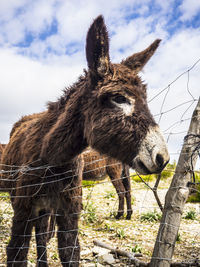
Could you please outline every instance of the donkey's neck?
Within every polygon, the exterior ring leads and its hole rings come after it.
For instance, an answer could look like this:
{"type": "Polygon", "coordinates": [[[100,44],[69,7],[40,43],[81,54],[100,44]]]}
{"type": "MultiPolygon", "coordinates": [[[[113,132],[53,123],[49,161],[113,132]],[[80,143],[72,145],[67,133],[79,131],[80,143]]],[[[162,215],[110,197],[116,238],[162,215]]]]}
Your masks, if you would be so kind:
{"type": "Polygon", "coordinates": [[[52,127],[44,137],[42,149],[41,154],[41,158],[47,162],[53,165],[62,165],[71,160],[83,151],[87,147],[87,143],[84,137],[84,117],[82,112],[82,108],[84,104],[84,92],[86,88],[86,83],[83,79],[77,84],[72,87],[67,97],[63,97],[58,100],[58,102],[52,103],[49,104],[49,108],[47,112],[47,116],[54,118],[54,122],[52,127]]]}

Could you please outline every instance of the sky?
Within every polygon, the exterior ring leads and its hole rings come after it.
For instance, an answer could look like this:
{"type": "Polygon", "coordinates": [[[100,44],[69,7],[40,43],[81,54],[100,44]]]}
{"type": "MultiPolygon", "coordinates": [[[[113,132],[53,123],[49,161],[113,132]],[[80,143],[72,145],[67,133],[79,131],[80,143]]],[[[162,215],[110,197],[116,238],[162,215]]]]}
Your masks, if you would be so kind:
{"type": "Polygon", "coordinates": [[[191,116],[199,98],[200,70],[200,9],[200,1],[192,0],[170,0],[166,1],[160,0],[100,0],[96,1],[88,0],[33,0],[0,0],[0,117],[0,143],[7,143],[9,139],[9,133],[13,124],[24,115],[40,112],[46,109],[46,102],[54,101],[62,94],[62,90],[74,82],[87,66],[85,55],[85,40],[88,28],[96,17],[101,14],[103,15],[109,32],[110,42],[110,53],[111,61],[116,63],[136,52],[142,51],[157,38],[163,39],[156,53],[148,63],[140,74],[148,88],[148,99],[150,108],[161,128],[168,144],[171,160],[177,159],[185,136],[187,132],[191,116]]]}

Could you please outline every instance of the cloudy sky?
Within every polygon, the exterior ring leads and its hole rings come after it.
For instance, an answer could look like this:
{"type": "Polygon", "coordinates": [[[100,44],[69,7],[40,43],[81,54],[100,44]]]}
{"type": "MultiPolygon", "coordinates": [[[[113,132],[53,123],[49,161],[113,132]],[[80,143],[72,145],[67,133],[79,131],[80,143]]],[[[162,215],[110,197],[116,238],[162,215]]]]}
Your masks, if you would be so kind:
{"type": "Polygon", "coordinates": [[[176,158],[180,150],[184,136],[187,131],[190,117],[199,97],[200,71],[200,13],[200,1],[194,0],[114,0],[75,0],[71,1],[63,0],[0,0],[0,117],[0,143],[8,142],[10,130],[14,122],[24,115],[42,111],[46,108],[46,101],[54,100],[62,94],[62,89],[72,83],[82,72],[83,68],[87,68],[85,57],[85,39],[88,27],[96,16],[103,14],[109,31],[110,39],[110,52],[112,61],[119,62],[124,58],[147,47],[152,42],[158,38],[162,39],[161,44],[154,57],[149,61],[141,75],[143,79],[148,85],[148,96],[150,108],[156,119],[160,124],[168,144],[172,160],[176,158]],[[188,70],[196,63],[194,67],[189,71],[188,70]]]}

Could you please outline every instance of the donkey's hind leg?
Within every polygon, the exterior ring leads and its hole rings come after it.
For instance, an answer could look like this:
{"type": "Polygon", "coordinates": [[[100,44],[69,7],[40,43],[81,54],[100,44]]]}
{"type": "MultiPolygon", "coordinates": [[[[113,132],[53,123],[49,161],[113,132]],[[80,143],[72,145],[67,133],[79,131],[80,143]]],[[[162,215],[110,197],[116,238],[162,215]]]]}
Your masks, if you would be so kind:
{"type": "Polygon", "coordinates": [[[72,213],[72,209],[67,215],[66,213],[66,209],[65,212],[61,210],[58,213],[60,214],[56,217],[56,221],[58,226],[57,236],[58,240],[58,247],[60,259],[63,267],[77,267],[79,266],[80,254],[80,249],[78,237],[78,214],[79,210],[78,209],[72,213]]]}
{"type": "MultiPolygon", "coordinates": [[[[113,166],[108,166],[106,169],[109,176],[113,185],[115,188],[118,195],[119,202],[118,211],[117,216],[116,214],[116,219],[118,219],[123,216],[124,212],[125,193],[125,189],[123,184],[121,175],[122,173],[122,168],[121,164],[116,164],[113,166]]],[[[112,161],[111,162],[112,164],[112,161]]]]}
{"type": "Polygon", "coordinates": [[[38,218],[35,223],[35,232],[37,251],[37,267],[46,267],[48,266],[47,259],[47,243],[50,238],[50,234],[49,224],[50,212],[49,212],[44,209],[42,210],[40,210],[38,218]]]}
{"type": "Polygon", "coordinates": [[[119,178],[114,177],[110,176],[111,180],[112,183],[115,188],[118,195],[119,203],[118,210],[117,214],[115,218],[118,219],[119,219],[124,215],[124,211],[125,189],[123,185],[121,177],[119,178]]]}
{"type": "Polygon", "coordinates": [[[130,177],[129,166],[124,164],[123,165],[122,176],[122,180],[125,190],[125,194],[127,206],[127,214],[126,219],[129,220],[130,220],[133,212],[131,204],[131,186],[130,177]]]}
{"type": "Polygon", "coordinates": [[[22,210],[15,210],[13,219],[12,223],[11,234],[11,239],[7,247],[7,267],[26,267],[27,265],[27,255],[29,247],[33,225],[31,218],[30,210],[29,212],[22,210]]]}

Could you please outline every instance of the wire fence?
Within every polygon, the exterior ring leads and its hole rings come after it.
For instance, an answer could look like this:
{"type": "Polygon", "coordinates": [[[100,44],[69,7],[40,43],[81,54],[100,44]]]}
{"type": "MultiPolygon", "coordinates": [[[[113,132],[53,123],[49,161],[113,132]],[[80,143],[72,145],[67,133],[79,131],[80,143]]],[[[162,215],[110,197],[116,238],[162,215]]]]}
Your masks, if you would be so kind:
{"type": "MultiPolygon", "coordinates": [[[[38,162],[29,162],[19,166],[1,165],[1,175],[12,176],[12,181],[16,182],[25,174],[30,179],[26,184],[14,186],[9,179],[2,179],[7,184],[0,196],[0,266],[6,266],[6,248],[10,239],[13,213],[12,205],[16,205],[17,198],[30,198],[30,195],[13,195],[14,190],[31,190],[34,201],[35,197],[45,199],[50,187],[57,189],[57,185],[68,179],[67,188],[62,188],[61,193],[71,188],[74,201],[81,198],[80,191],[82,189],[83,207],[77,212],[70,216],[80,216],[79,225],[75,225],[69,229],[57,228],[55,221],[64,216],[59,209],[51,209],[49,203],[45,202],[40,204],[44,210],[48,207],[48,212],[31,213],[24,227],[22,246],[16,247],[19,251],[29,249],[28,260],[29,266],[35,266],[37,258],[35,250],[39,250],[41,267],[46,261],[46,251],[49,266],[61,266],[59,255],[64,250],[68,250],[72,254],[70,262],[61,262],[67,266],[77,266],[77,262],[72,259],[78,248],[81,247],[81,266],[99,266],[109,264],[115,266],[127,266],[142,263],[150,262],[153,249],[160,223],[161,213],[160,209],[164,204],[165,197],[175,170],[175,163],[171,162],[159,178],[153,175],[139,177],[134,171],[130,169],[130,178],[122,172],[124,165],[108,157],[99,155],[87,156],[87,150],[81,159],[84,163],[83,182],[79,185],[73,188],[73,182],[78,171],[73,169],[58,173],[57,166],[38,165],[38,162]],[[56,237],[65,233],[69,234],[73,237],[74,247],[60,247],[56,237]],[[105,250],[96,246],[101,241],[110,246],[109,250],[105,250]],[[33,176],[42,179],[36,183],[29,183],[33,176]],[[117,248],[129,253],[120,257],[120,252],[116,253],[117,248]],[[114,256],[107,259],[105,255],[112,255],[107,252],[111,250],[115,252],[114,256]],[[125,220],[129,211],[132,219],[125,220]],[[130,183],[130,187],[125,187],[125,181],[130,183]],[[76,241],[79,232],[80,244],[76,241]],[[34,235],[30,234],[34,225],[34,235]],[[129,200],[131,204],[131,210],[128,204],[129,200]],[[115,174],[109,176],[110,172],[115,174]],[[121,220],[116,219],[117,215],[121,220]],[[36,241],[39,242],[36,248],[36,241]],[[157,195],[156,199],[155,190],[157,195]]],[[[198,99],[193,86],[199,86],[192,83],[193,71],[200,70],[200,58],[190,68],[179,75],[167,86],[150,98],[149,102],[150,106],[156,105],[156,110],[159,106],[159,113],[155,113],[154,116],[162,128],[168,144],[171,158],[177,160],[184,138],[187,132],[194,106],[198,99]],[[180,99],[176,99],[177,95],[174,96],[174,87],[184,77],[184,87],[181,91],[180,99]]],[[[184,210],[174,253],[173,261],[192,263],[199,267],[200,233],[199,227],[200,213],[200,173],[197,165],[194,173],[195,166],[192,165],[191,176],[191,182],[193,186],[192,195],[184,210]]],[[[200,143],[195,141],[192,145],[195,153],[199,153],[200,143]]],[[[23,266],[24,262],[22,258],[22,261],[17,261],[8,266],[23,266]]],[[[13,250],[10,246],[7,250],[13,250]]]]}

